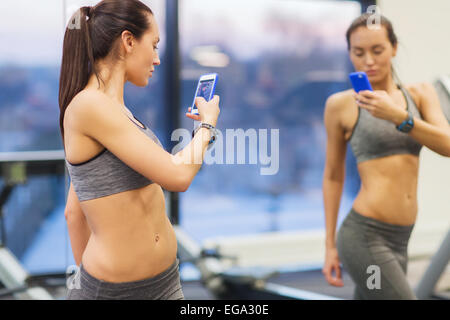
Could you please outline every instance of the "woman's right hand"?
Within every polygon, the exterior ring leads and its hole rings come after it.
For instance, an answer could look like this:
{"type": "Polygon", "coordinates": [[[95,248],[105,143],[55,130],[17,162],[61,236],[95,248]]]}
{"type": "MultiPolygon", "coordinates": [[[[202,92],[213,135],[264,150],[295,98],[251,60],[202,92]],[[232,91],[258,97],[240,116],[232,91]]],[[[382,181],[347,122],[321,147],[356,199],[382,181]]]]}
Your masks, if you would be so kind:
{"type": "Polygon", "coordinates": [[[342,280],[341,273],[340,263],[337,250],[335,247],[333,248],[326,249],[326,253],[325,262],[322,272],[325,278],[330,285],[338,287],[342,287],[344,285],[342,280]]]}
{"type": "Polygon", "coordinates": [[[188,109],[189,113],[186,113],[186,116],[194,120],[204,122],[202,123],[207,123],[211,125],[216,126],[217,121],[220,111],[219,104],[220,98],[218,95],[214,95],[213,99],[207,102],[203,97],[197,97],[195,100],[195,104],[197,107],[199,115],[190,114],[191,108],[188,109]]]}

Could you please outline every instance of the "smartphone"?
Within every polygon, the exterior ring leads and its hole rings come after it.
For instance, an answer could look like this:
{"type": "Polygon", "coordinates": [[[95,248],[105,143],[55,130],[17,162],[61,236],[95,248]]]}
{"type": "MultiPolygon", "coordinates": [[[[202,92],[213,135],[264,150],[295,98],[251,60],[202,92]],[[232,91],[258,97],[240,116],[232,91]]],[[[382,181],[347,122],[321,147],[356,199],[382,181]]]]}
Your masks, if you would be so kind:
{"type": "Polygon", "coordinates": [[[218,74],[216,73],[211,73],[213,74],[208,74],[202,75],[199,79],[197,86],[196,92],[191,108],[191,114],[199,115],[198,110],[195,104],[195,99],[198,97],[203,97],[206,101],[210,101],[213,97],[214,95],[215,89],[218,79],[218,74]]]}
{"type": "Polygon", "coordinates": [[[359,93],[357,92],[364,90],[368,90],[373,91],[373,90],[367,76],[365,72],[354,72],[349,74],[349,77],[355,92],[359,93]]]}

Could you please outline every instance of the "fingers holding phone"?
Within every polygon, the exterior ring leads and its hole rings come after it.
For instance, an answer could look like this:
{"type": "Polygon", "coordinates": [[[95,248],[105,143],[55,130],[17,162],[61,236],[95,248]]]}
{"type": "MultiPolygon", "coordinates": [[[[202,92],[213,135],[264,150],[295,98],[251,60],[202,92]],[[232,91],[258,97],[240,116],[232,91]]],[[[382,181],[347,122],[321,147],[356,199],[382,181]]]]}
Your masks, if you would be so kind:
{"type": "Polygon", "coordinates": [[[218,95],[214,95],[214,96],[210,101],[206,101],[203,97],[196,97],[195,104],[198,110],[199,116],[201,122],[210,124],[216,127],[217,120],[220,113],[220,108],[219,106],[220,98],[218,95]]]}
{"type": "Polygon", "coordinates": [[[219,102],[220,98],[214,94],[215,89],[218,79],[218,74],[216,73],[202,75],[199,79],[196,91],[192,105],[188,110],[187,117],[196,121],[201,121],[216,126],[217,118],[220,112],[219,106],[219,102]]]}
{"type": "Polygon", "coordinates": [[[187,117],[193,120],[211,124],[216,127],[217,119],[220,113],[220,109],[219,105],[220,97],[216,94],[213,99],[208,102],[202,97],[197,97],[195,100],[196,114],[192,114],[192,109],[190,106],[186,115],[187,117]]]}
{"type": "Polygon", "coordinates": [[[194,115],[194,113],[192,113],[192,108],[190,107],[189,106],[188,111],[186,114],[187,117],[193,120],[197,121],[201,121],[200,116],[197,111],[194,115]]]}

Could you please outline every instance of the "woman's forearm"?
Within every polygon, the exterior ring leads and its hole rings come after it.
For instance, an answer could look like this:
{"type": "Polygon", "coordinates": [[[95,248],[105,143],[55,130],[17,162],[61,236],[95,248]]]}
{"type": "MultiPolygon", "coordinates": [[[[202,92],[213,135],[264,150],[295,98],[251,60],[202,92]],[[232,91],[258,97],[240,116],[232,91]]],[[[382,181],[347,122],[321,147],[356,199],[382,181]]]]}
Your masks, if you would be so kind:
{"type": "Polygon", "coordinates": [[[339,210],[341,196],[342,196],[343,185],[344,181],[342,180],[335,180],[328,178],[324,178],[323,183],[323,195],[325,216],[326,236],[326,248],[334,248],[336,244],[335,236],[336,232],[337,219],[339,210]]]}
{"type": "Polygon", "coordinates": [[[190,143],[183,149],[171,157],[175,164],[182,167],[182,172],[187,175],[188,185],[192,181],[202,165],[204,156],[211,138],[211,133],[209,129],[205,128],[200,128],[194,136],[190,143]]]}
{"type": "Polygon", "coordinates": [[[420,119],[414,118],[414,127],[409,133],[410,136],[423,145],[443,156],[450,157],[450,126],[446,129],[432,125],[420,119]]]}

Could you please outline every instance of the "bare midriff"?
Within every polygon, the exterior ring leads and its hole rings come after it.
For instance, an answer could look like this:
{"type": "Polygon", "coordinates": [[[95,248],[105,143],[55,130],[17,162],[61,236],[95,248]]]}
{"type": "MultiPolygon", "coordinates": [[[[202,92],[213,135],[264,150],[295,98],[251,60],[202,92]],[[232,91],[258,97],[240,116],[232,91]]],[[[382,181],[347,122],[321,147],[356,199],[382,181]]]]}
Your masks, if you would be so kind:
{"type": "Polygon", "coordinates": [[[417,183],[419,160],[417,156],[406,154],[399,154],[375,159],[362,162],[358,164],[358,169],[361,180],[361,187],[352,207],[360,214],[387,223],[397,225],[411,225],[415,223],[417,214],[417,183]]]}
{"type": "Polygon", "coordinates": [[[82,264],[87,272],[98,279],[110,282],[126,282],[142,280],[155,276],[164,271],[172,265],[176,259],[177,247],[175,232],[166,214],[164,193],[158,184],[153,183],[145,187],[91,200],[80,202],[81,206],[91,229],[91,235],[82,257],[82,264]]]}

